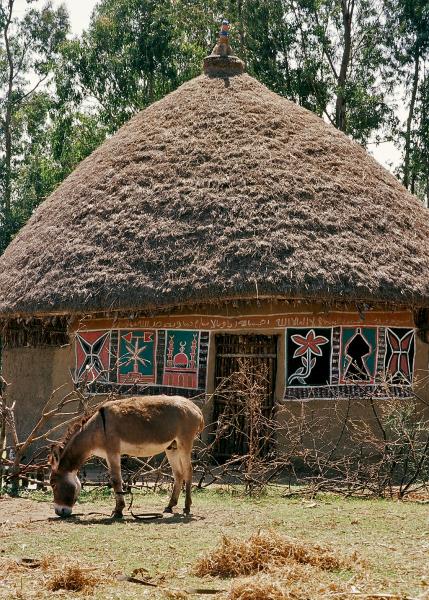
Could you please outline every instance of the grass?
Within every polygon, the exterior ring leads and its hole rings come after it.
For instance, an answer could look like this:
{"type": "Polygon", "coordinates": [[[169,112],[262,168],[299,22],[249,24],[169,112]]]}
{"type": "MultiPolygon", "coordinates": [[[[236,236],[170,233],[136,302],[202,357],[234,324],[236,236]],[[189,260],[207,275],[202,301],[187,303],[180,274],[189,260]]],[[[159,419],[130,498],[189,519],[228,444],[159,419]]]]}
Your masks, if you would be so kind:
{"type": "MultiPolygon", "coordinates": [[[[51,495],[39,493],[24,499],[0,499],[0,598],[10,600],[16,598],[46,600],[57,596],[63,598],[91,598],[95,600],[123,600],[209,597],[200,590],[223,590],[222,598],[263,598],[260,589],[266,589],[265,599],[292,597],[286,591],[286,572],[301,581],[293,598],[316,598],[309,590],[317,577],[310,564],[300,565],[290,564],[280,573],[274,569],[246,578],[222,578],[209,575],[198,577],[195,573],[200,560],[219,550],[225,536],[244,552],[250,539],[259,533],[291,539],[300,556],[321,545],[339,559],[332,571],[323,571],[323,598],[371,598],[356,592],[397,594],[397,598],[417,598],[429,589],[429,515],[427,506],[410,502],[346,499],[326,495],[311,501],[281,498],[281,490],[257,499],[244,498],[234,490],[221,488],[194,492],[193,517],[188,519],[179,515],[152,522],[134,521],[128,516],[119,522],[108,519],[114,503],[105,490],[85,494],[75,512],[87,514],[63,521],[56,518],[50,505],[51,495]],[[51,591],[48,584],[58,575],[76,567],[90,574],[96,584],[83,587],[82,591],[51,591]],[[158,587],[137,584],[126,580],[134,572],[147,583],[156,583],[158,587]],[[22,558],[35,559],[34,563],[16,564],[22,558]],[[350,596],[338,595],[344,589],[350,590],[350,596]],[[104,515],[87,515],[94,510],[104,515]]],[[[137,512],[157,512],[167,503],[163,493],[135,494],[133,510],[137,512]]]]}

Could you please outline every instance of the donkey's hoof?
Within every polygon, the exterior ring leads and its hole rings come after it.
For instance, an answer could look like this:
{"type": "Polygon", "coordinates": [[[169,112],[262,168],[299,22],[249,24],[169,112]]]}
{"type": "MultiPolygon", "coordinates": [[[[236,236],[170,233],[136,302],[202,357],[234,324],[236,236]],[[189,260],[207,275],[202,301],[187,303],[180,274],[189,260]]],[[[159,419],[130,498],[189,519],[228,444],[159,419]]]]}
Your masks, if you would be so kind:
{"type": "Polygon", "coordinates": [[[167,506],[167,508],[166,506],[163,512],[165,514],[173,514],[173,510],[172,508],[167,506]]]}
{"type": "Polygon", "coordinates": [[[189,516],[191,513],[191,512],[190,508],[184,508],[183,513],[185,516],[189,516]]]}
{"type": "Polygon", "coordinates": [[[111,515],[111,518],[114,519],[123,519],[123,512],[113,511],[111,515]]]}

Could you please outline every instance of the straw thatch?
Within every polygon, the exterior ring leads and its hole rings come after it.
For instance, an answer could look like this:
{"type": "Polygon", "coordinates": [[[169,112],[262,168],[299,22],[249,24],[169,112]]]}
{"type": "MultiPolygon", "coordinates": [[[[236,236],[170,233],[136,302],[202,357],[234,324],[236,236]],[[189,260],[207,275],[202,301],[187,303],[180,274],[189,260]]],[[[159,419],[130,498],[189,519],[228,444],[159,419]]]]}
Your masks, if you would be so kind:
{"type": "Polygon", "coordinates": [[[429,301],[429,228],[426,209],[358,145],[308,111],[276,95],[247,74],[228,78],[200,76],[139,114],[81,164],[42,205],[10,245],[0,262],[0,315],[37,314],[116,309],[147,309],[217,299],[272,297],[386,301],[424,305],[429,301]]]}
{"type": "Polygon", "coordinates": [[[259,531],[245,540],[223,536],[219,545],[200,558],[195,564],[194,571],[198,577],[210,576],[231,577],[244,576],[294,563],[316,567],[322,570],[332,571],[351,567],[351,560],[338,556],[329,549],[317,544],[304,543],[278,534],[274,531],[263,532],[259,531]]]}

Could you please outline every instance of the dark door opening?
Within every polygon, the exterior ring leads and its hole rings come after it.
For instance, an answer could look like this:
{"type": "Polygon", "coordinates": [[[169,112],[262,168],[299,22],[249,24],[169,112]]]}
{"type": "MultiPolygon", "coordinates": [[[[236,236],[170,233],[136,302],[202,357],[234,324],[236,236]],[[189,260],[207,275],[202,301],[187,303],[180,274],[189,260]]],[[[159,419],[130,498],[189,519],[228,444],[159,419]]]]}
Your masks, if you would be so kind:
{"type": "Polygon", "coordinates": [[[215,389],[213,413],[214,431],[212,436],[214,457],[218,462],[223,463],[234,455],[246,455],[249,451],[249,447],[255,444],[254,436],[257,435],[258,452],[262,455],[267,454],[272,448],[272,435],[268,430],[267,421],[273,418],[275,386],[277,367],[277,336],[218,334],[216,338],[215,389]],[[250,426],[255,423],[255,427],[250,426]]]}

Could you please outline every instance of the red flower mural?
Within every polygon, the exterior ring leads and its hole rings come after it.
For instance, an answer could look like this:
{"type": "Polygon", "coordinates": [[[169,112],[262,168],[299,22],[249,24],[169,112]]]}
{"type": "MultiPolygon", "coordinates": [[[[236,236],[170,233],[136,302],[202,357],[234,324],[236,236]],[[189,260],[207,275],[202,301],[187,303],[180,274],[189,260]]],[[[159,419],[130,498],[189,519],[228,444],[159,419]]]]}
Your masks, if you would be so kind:
{"type": "Polygon", "coordinates": [[[320,356],[322,355],[321,345],[325,344],[329,341],[326,337],[322,336],[316,336],[314,330],[310,330],[306,337],[297,334],[290,337],[298,346],[293,356],[295,358],[303,355],[310,351],[310,353],[320,356]]]}
{"type": "Polygon", "coordinates": [[[311,329],[305,337],[297,334],[291,336],[292,341],[298,346],[293,355],[293,358],[301,357],[302,366],[299,367],[288,379],[288,385],[291,385],[296,379],[301,385],[305,385],[307,379],[310,375],[316,363],[316,356],[322,356],[321,346],[329,342],[328,338],[320,335],[316,336],[314,329],[311,329]]]}

